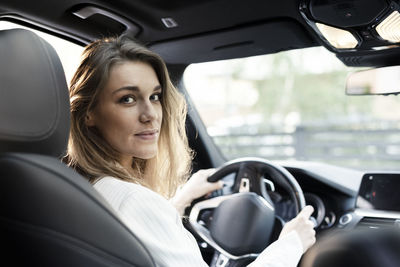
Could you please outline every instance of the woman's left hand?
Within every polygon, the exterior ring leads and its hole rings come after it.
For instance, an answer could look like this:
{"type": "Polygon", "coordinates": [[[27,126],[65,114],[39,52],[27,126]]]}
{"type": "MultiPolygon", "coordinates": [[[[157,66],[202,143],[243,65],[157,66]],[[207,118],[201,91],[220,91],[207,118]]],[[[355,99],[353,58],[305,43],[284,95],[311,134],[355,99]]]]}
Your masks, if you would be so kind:
{"type": "Polygon", "coordinates": [[[214,182],[212,183],[207,181],[207,178],[215,172],[215,169],[203,169],[193,174],[189,180],[177,191],[175,195],[171,200],[172,204],[177,208],[178,212],[182,215],[184,214],[184,209],[191,204],[192,201],[205,195],[207,195],[214,191],[223,188],[223,182],[221,181],[214,182]]]}
{"type": "Polygon", "coordinates": [[[301,211],[294,219],[285,224],[280,234],[280,238],[288,234],[292,231],[296,232],[301,242],[303,250],[303,253],[307,251],[316,241],[316,236],[315,238],[316,233],[314,229],[314,225],[310,219],[310,217],[314,210],[313,206],[307,205],[301,211]]]}

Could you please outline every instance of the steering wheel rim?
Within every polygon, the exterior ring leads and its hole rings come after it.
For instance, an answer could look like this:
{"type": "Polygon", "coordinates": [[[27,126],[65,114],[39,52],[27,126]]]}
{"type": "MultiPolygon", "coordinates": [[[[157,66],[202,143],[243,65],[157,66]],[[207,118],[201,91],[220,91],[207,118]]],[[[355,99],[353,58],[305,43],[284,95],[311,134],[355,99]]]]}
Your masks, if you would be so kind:
{"type": "MultiPolygon", "coordinates": [[[[223,178],[227,175],[232,173],[236,173],[234,191],[240,192],[244,179],[248,179],[248,187],[249,191],[254,192],[261,198],[268,198],[266,202],[270,202],[268,195],[261,189],[266,187],[262,185],[260,171],[267,170],[269,174],[274,173],[274,181],[278,180],[280,185],[284,185],[285,188],[291,196],[295,204],[296,215],[305,205],[305,200],[303,192],[296,180],[286,169],[265,159],[253,157],[248,157],[244,158],[240,158],[227,162],[217,169],[215,173],[208,178],[208,181],[215,182],[223,178]],[[257,177],[252,177],[255,173],[257,177]],[[249,168],[255,166],[255,168],[249,168]]],[[[259,253],[249,253],[242,255],[235,255],[227,251],[216,242],[211,235],[209,230],[202,224],[198,222],[198,218],[201,211],[208,209],[214,209],[218,208],[220,204],[227,200],[238,197],[238,192],[230,195],[220,196],[200,201],[191,207],[189,214],[189,222],[193,230],[207,243],[212,247],[227,261],[239,261],[248,258],[256,258],[259,253]]]]}
{"type": "Polygon", "coordinates": [[[218,168],[217,168],[216,172],[207,179],[210,182],[215,182],[221,179],[227,175],[234,172],[239,168],[241,164],[252,164],[257,163],[262,164],[271,168],[282,174],[291,187],[288,191],[295,192],[294,199],[293,199],[295,203],[296,207],[296,214],[300,212],[301,209],[305,207],[306,204],[303,191],[297,181],[290,172],[281,166],[276,164],[272,162],[261,158],[253,157],[243,157],[241,158],[235,159],[227,162],[218,168]]]}

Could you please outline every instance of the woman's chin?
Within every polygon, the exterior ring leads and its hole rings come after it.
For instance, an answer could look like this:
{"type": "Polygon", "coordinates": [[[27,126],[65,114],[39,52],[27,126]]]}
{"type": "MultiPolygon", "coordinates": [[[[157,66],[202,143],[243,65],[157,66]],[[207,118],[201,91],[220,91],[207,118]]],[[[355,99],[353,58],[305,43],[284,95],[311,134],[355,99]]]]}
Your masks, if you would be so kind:
{"type": "Polygon", "coordinates": [[[134,157],[137,158],[145,160],[148,160],[153,158],[156,157],[157,153],[157,150],[151,150],[147,151],[142,151],[139,153],[135,153],[134,157]]]}

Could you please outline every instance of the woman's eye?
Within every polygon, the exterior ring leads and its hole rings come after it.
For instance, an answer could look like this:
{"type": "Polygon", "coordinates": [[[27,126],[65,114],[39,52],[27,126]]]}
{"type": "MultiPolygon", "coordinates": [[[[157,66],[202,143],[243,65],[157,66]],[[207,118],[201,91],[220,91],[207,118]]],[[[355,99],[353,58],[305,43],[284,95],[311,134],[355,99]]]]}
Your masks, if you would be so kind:
{"type": "Polygon", "coordinates": [[[157,94],[155,94],[151,96],[151,100],[154,101],[160,101],[161,99],[161,93],[157,94]]]}
{"type": "Polygon", "coordinates": [[[120,99],[120,103],[126,104],[130,104],[135,102],[135,99],[131,96],[125,96],[120,99]]]}

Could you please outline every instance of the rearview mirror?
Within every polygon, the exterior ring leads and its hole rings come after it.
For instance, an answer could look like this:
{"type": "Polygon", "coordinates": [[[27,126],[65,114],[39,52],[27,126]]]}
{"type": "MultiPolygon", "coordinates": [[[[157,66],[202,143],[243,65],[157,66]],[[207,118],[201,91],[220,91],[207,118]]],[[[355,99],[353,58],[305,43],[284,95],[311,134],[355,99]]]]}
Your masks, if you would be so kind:
{"type": "Polygon", "coordinates": [[[360,71],[352,73],[347,77],[346,88],[346,95],[377,95],[400,94],[400,66],[392,66],[390,67],[385,67],[360,71]]]}

